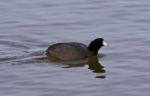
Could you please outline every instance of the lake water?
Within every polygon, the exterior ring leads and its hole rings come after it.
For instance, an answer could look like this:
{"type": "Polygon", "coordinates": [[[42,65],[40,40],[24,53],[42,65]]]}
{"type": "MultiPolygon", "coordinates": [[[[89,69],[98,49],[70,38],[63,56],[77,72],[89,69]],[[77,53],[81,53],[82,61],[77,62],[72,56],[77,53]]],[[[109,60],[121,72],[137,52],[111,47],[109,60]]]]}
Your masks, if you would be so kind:
{"type": "Polygon", "coordinates": [[[150,96],[150,25],[150,0],[1,0],[0,3],[0,95],[3,96],[112,96],[150,96]],[[49,61],[44,54],[49,45],[58,42],[68,42],[77,41],[86,44],[98,37],[103,37],[109,43],[109,47],[100,49],[100,53],[104,55],[103,57],[99,57],[98,66],[94,65],[92,67],[88,64],[66,68],[64,64],[56,62],[49,61]],[[100,68],[99,66],[104,66],[104,68],[100,68]]]}

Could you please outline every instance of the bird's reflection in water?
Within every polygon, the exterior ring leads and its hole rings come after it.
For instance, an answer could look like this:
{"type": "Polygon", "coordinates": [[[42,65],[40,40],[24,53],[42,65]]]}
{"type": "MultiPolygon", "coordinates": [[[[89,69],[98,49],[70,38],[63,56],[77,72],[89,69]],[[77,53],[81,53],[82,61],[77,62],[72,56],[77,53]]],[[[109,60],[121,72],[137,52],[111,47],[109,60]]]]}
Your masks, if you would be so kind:
{"type": "MultiPolygon", "coordinates": [[[[104,65],[103,67],[99,62],[98,56],[94,56],[90,58],[89,57],[88,63],[90,71],[91,70],[95,73],[105,73],[104,65]]],[[[99,78],[103,79],[107,77],[103,74],[97,74],[99,75],[94,78],[99,78]]]]}
{"type": "Polygon", "coordinates": [[[94,71],[92,72],[99,73],[105,73],[104,66],[103,66],[99,63],[98,56],[95,56],[91,57],[88,61],[89,69],[92,70],[94,71]]]}
{"type": "MultiPolygon", "coordinates": [[[[93,56],[85,60],[76,61],[72,62],[73,61],[67,62],[61,62],[64,66],[61,68],[69,68],[78,67],[82,67],[86,65],[88,65],[88,69],[95,73],[98,73],[96,77],[94,78],[99,78],[103,79],[106,78],[105,74],[101,74],[104,73],[105,73],[104,65],[103,67],[99,62],[99,56],[101,58],[105,55],[98,56],[100,55],[95,55],[97,56],[93,56]]],[[[57,61],[56,59],[55,63],[57,61]]],[[[53,59],[54,61],[54,58],[53,59]]]]}

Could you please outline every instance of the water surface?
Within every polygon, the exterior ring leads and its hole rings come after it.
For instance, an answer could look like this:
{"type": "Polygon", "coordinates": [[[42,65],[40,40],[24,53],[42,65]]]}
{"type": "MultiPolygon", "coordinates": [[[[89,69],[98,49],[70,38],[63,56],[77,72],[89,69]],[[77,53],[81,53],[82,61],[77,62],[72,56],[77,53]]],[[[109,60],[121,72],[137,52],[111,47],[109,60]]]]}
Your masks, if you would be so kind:
{"type": "Polygon", "coordinates": [[[68,0],[60,0],[62,1],[54,0],[1,0],[0,3],[0,86],[0,95],[3,96],[109,96],[113,94],[113,96],[149,96],[150,82],[150,75],[149,77],[150,69],[149,61],[150,55],[150,44],[150,26],[150,1],[146,0],[91,0],[93,1],[85,0],[76,0],[72,1],[68,0]],[[109,44],[109,48],[103,48],[99,51],[103,56],[98,57],[98,61],[95,60],[91,62],[94,62],[99,65],[90,66],[89,64],[84,64],[81,66],[75,66],[67,67],[61,63],[51,62],[47,59],[44,53],[49,45],[58,42],[68,42],[77,41],[86,44],[98,37],[104,37],[109,44]],[[99,68],[97,72],[95,68],[99,68]]]}

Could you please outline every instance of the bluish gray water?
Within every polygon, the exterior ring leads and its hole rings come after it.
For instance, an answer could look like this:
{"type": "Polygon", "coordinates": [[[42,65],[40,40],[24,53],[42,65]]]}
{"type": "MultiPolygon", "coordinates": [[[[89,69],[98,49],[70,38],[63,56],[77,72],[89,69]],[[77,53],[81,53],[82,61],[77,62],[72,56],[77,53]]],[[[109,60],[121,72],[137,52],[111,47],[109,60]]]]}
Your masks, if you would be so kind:
{"type": "Polygon", "coordinates": [[[149,96],[150,82],[150,53],[150,37],[150,1],[148,0],[73,0],[10,0],[1,0],[0,3],[0,95],[3,96],[112,96],[149,96]],[[104,37],[109,44],[109,47],[100,49],[100,51],[104,56],[103,58],[99,58],[99,64],[103,65],[105,71],[101,72],[95,72],[89,68],[89,64],[76,67],[64,68],[62,63],[51,62],[45,57],[44,52],[50,44],[58,42],[70,42],[75,41],[87,44],[96,37],[104,37]]]}

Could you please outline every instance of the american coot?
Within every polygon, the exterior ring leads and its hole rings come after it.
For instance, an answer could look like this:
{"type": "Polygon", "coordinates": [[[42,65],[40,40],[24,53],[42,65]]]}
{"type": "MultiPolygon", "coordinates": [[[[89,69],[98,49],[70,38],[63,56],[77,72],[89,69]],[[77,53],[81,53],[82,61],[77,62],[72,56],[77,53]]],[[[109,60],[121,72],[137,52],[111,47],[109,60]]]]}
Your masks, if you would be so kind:
{"type": "Polygon", "coordinates": [[[87,46],[81,43],[76,42],[64,43],[57,43],[52,45],[48,47],[46,54],[49,58],[49,56],[52,57],[56,58],[60,60],[67,61],[78,60],[85,59],[87,58],[98,54],[98,51],[101,47],[106,46],[107,46],[107,44],[104,40],[103,38],[96,38],[95,40],[91,41],[92,42],[88,45],[90,46],[87,46]]]}

